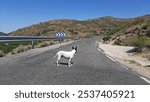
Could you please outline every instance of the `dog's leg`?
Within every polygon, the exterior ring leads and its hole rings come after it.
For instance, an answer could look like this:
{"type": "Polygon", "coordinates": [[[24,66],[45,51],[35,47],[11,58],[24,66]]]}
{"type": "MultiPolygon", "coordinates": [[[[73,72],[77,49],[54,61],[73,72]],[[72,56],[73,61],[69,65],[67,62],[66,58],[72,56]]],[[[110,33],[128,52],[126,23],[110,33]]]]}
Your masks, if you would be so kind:
{"type": "Polygon", "coordinates": [[[72,58],[70,62],[72,66],[73,63],[72,58]]]}
{"type": "Polygon", "coordinates": [[[59,66],[59,61],[57,59],[56,65],[59,66]]]}
{"type": "Polygon", "coordinates": [[[58,56],[56,64],[57,64],[58,67],[59,65],[59,61],[61,57],[62,56],[58,56]]]}
{"type": "Polygon", "coordinates": [[[69,59],[68,65],[70,68],[71,64],[71,60],[73,59],[69,59]]]}

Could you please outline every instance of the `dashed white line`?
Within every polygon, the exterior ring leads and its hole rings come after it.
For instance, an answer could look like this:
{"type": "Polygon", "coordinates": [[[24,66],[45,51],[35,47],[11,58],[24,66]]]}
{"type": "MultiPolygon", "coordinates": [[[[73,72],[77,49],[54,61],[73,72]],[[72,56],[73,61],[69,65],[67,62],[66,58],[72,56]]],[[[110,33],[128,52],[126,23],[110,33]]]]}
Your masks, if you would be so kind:
{"type": "Polygon", "coordinates": [[[141,76],[139,76],[139,77],[150,84],[150,80],[148,80],[148,79],[141,76]]]}

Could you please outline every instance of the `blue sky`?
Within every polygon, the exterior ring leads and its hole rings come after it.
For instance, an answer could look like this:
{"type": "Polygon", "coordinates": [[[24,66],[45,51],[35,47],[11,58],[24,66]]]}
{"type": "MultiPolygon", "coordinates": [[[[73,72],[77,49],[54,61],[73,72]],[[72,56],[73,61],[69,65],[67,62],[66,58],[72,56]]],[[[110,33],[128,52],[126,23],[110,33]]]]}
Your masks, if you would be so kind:
{"type": "Polygon", "coordinates": [[[51,20],[62,19],[70,19],[83,20],[97,18],[107,16],[111,16],[121,18],[131,18],[144,15],[146,14],[150,14],[150,0],[0,0],[0,31],[8,33],[15,30],[34,24],[51,20]]]}

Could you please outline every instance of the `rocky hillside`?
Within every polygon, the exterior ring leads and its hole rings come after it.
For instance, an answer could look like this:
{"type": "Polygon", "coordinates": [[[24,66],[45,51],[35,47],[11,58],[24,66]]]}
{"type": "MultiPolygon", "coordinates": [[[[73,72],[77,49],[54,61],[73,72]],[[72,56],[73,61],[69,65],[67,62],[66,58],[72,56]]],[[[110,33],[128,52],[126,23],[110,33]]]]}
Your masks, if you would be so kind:
{"type": "Polygon", "coordinates": [[[139,17],[132,19],[129,23],[125,25],[120,29],[117,32],[113,33],[112,32],[111,40],[114,40],[114,43],[120,45],[127,45],[142,46],[140,45],[150,46],[150,15],[146,15],[146,16],[139,17]]]}
{"type": "Polygon", "coordinates": [[[42,22],[38,24],[31,25],[31,26],[20,29],[16,30],[18,31],[11,32],[12,35],[17,35],[22,36],[26,35],[39,36],[54,36],[56,32],[66,32],[70,37],[73,34],[82,36],[89,35],[106,33],[107,31],[112,30],[112,29],[121,25],[128,24],[126,23],[131,20],[126,19],[121,19],[110,17],[103,17],[103,18],[87,20],[86,21],[68,20],[57,20],[45,22],[42,22]]]}
{"type": "Polygon", "coordinates": [[[144,15],[146,16],[136,17],[137,18],[124,19],[111,17],[109,16],[96,19],[92,19],[83,21],[73,20],[56,20],[45,22],[40,22],[42,23],[32,25],[28,27],[26,27],[10,33],[11,35],[28,36],[55,36],[55,33],[58,32],[66,32],[68,36],[72,36],[74,34],[80,36],[85,36],[90,37],[94,35],[98,35],[103,34],[107,36],[103,39],[106,40],[108,42],[112,41],[115,43],[113,44],[124,45],[131,45],[138,46],[142,44],[150,46],[150,15],[144,15]]]}
{"type": "Polygon", "coordinates": [[[111,29],[110,32],[106,33],[106,37],[105,37],[102,39],[106,42],[104,43],[110,43],[118,45],[129,46],[133,46],[137,47],[133,50],[129,52],[135,52],[135,54],[140,55],[141,55],[149,60],[150,60],[150,15],[144,15],[146,16],[136,17],[138,18],[129,19],[128,23],[127,24],[123,24],[117,27],[111,29]]]}
{"type": "Polygon", "coordinates": [[[96,19],[92,19],[83,21],[73,20],[55,20],[46,22],[42,22],[38,24],[34,24],[28,27],[22,28],[8,34],[10,34],[16,36],[55,36],[55,33],[58,32],[63,32],[67,33],[67,36],[77,35],[78,36],[91,37],[96,35],[100,35],[102,34],[106,36],[103,39],[105,43],[110,43],[120,45],[135,46],[137,47],[136,52],[145,54],[143,56],[147,57],[150,61],[150,15],[146,15],[140,17],[124,19],[120,18],[116,18],[112,17],[109,16],[96,19]]]}

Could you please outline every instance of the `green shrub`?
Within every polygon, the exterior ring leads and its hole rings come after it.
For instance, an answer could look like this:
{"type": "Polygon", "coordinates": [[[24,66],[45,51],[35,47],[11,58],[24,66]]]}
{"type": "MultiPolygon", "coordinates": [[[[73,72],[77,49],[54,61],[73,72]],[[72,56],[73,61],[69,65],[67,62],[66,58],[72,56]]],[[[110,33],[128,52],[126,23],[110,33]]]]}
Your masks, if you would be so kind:
{"type": "Polygon", "coordinates": [[[125,46],[129,46],[142,47],[150,47],[150,37],[144,36],[140,36],[134,35],[136,36],[127,37],[123,39],[117,40],[113,43],[115,44],[125,46]]]}
{"type": "Polygon", "coordinates": [[[0,50],[5,54],[6,54],[12,51],[20,45],[28,45],[32,43],[30,42],[10,42],[6,43],[0,43],[0,50]]]}
{"type": "Polygon", "coordinates": [[[103,39],[104,43],[105,42],[111,39],[111,36],[107,35],[109,36],[105,36],[103,39]]]}
{"type": "Polygon", "coordinates": [[[136,18],[134,22],[133,21],[133,25],[136,25],[144,22],[145,20],[145,18],[136,18]]]}
{"type": "MultiPolygon", "coordinates": [[[[26,51],[32,48],[31,44],[30,46],[31,42],[9,42],[7,43],[0,43],[0,57],[5,56],[5,54],[12,53],[10,54],[14,54],[26,51]]],[[[48,46],[54,44],[54,41],[46,41],[44,42],[40,41],[36,41],[35,44],[35,46],[39,47],[43,47],[48,46]]]]}
{"type": "Polygon", "coordinates": [[[5,55],[0,49],[0,57],[3,57],[5,55]]]}
{"type": "Polygon", "coordinates": [[[133,45],[139,47],[146,46],[150,46],[150,38],[145,36],[140,37],[136,38],[134,42],[133,41],[133,45]]]}
{"type": "Polygon", "coordinates": [[[146,33],[146,36],[149,37],[150,37],[150,31],[149,29],[146,33]]]}
{"type": "Polygon", "coordinates": [[[83,37],[87,38],[91,38],[95,35],[91,34],[87,34],[83,37]]]}

